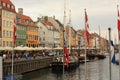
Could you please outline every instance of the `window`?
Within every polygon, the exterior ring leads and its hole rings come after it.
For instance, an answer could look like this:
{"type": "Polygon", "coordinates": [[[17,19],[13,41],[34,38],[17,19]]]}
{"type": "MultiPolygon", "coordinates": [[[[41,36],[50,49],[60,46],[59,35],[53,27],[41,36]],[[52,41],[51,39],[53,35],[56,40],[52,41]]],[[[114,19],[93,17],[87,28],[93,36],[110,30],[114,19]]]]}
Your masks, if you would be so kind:
{"type": "Polygon", "coordinates": [[[2,25],[4,28],[5,24],[5,20],[3,20],[3,23],[2,25]]]}
{"type": "Polygon", "coordinates": [[[8,40],[6,45],[9,46],[9,43],[8,40]]]}
{"type": "Polygon", "coordinates": [[[7,7],[10,8],[10,6],[11,5],[7,4],[7,7]]]}
{"type": "Polygon", "coordinates": [[[3,41],[3,47],[5,47],[5,41],[3,41]]]}
{"type": "Polygon", "coordinates": [[[12,37],[12,31],[10,31],[10,37],[12,37]]]}
{"type": "Polygon", "coordinates": [[[43,41],[45,41],[45,37],[43,37],[43,41]]]}
{"type": "Polygon", "coordinates": [[[41,25],[40,28],[41,29],[42,29],[41,25]]]}
{"type": "Polygon", "coordinates": [[[41,41],[41,37],[40,36],[39,41],[41,41]]]}
{"type": "Polygon", "coordinates": [[[21,20],[19,17],[18,22],[22,22],[22,18],[21,20]]]}
{"type": "Polygon", "coordinates": [[[10,42],[10,46],[12,46],[12,42],[10,42]]]}
{"type": "Polygon", "coordinates": [[[42,33],[45,35],[45,32],[42,33]]]}
{"type": "Polygon", "coordinates": [[[6,36],[8,37],[8,32],[7,30],[6,36]]]}
{"type": "Polygon", "coordinates": [[[14,9],[14,6],[11,6],[12,9],[14,9]]]}
{"type": "Polygon", "coordinates": [[[28,22],[30,21],[26,20],[26,24],[30,23],[28,22]]]}
{"type": "Polygon", "coordinates": [[[5,37],[5,30],[3,30],[3,37],[5,37]]]}
{"type": "Polygon", "coordinates": [[[6,3],[3,3],[3,6],[6,6],[6,3]]]}
{"type": "Polygon", "coordinates": [[[13,25],[12,21],[11,23],[10,21],[10,27],[14,26],[13,25]]]}
{"type": "Polygon", "coordinates": [[[2,14],[4,17],[5,15],[5,11],[3,9],[2,14]]]}
{"type": "Polygon", "coordinates": [[[8,21],[6,21],[6,27],[8,27],[8,21]]]}
{"type": "Polygon", "coordinates": [[[10,27],[10,22],[8,20],[8,27],[10,27]]]}

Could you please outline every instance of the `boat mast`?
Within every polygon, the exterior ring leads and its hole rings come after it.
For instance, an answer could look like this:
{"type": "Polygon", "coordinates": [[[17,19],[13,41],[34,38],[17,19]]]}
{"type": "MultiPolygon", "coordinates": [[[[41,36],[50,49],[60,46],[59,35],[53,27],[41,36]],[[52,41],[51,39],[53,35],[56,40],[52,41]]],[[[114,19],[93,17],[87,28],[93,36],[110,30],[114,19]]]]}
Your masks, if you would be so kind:
{"type": "Polygon", "coordinates": [[[86,9],[84,9],[85,11],[85,31],[84,35],[86,40],[85,41],[85,80],[88,80],[88,74],[87,70],[88,72],[87,67],[87,42],[86,29],[86,9]]]}
{"type": "Polygon", "coordinates": [[[71,37],[71,10],[69,10],[69,55],[71,52],[71,39],[70,41],[71,37]]]}
{"type": "Polygon", "coordinates": [[[64,63],[65,65],[64,61],[65,63],[64,59],[64,55],[65,51],[64,53],[64,48],[66,45],[66,0],[64,0],[64,13],[63,24],[63,28],[64,26],[63,30],[64,28],[63,33],[63,80],[64,80],[64,63]]]}
{"type": "Polygon", "coordinates": [[[100,29],[100,25],[99,28],[99,47],[100,51],[99,51],[101,55],[101,39],[100,35],[101,37],[100,29]]]}

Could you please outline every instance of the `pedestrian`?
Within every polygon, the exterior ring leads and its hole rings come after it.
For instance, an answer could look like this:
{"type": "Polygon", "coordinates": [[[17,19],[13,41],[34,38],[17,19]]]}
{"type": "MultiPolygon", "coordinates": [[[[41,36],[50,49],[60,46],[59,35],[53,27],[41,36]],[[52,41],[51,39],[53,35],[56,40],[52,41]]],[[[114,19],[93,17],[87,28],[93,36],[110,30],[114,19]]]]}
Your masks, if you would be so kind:
{"type": "Polygon", "coordinates": [[[7,57],[7,56],[4,52],[3,57],[3,62],[7,57]]]}
{"type": "Polygon", "coordinates": [[[45,56],[44,50],[43,52],[43,56],[45,56]]]}

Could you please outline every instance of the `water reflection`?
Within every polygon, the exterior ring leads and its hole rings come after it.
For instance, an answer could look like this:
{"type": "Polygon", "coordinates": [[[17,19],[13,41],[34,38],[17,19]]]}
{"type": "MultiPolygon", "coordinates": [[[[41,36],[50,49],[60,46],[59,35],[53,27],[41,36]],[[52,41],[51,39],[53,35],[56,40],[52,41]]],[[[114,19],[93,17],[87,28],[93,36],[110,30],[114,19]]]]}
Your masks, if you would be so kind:
{"type": "MultiPolygon", "coordinates": [[[[87,72],[88,80],[109,80],[109,62],[108,58],[107,58],[103,60],[99,60],[94,62],[88,62],[87,65],[87,72]]],[[[45,68],[47,69],[43,69],[28,73],[23,74],[23,80],[63,80],[63,76],[62,72],[54,72],[50,69],[52,68],[45,68]]],[[[85,80],[85,66],[84,64],[80,64],[80,66],[76,69],[68,71],[66,71],[64,75],[65,79],[66,80],[85,80]]],[[[112,65],[112,80],[119,80],[119,74],[118,70],[119,72],[119,67],[116,65],[112,65]]]]}

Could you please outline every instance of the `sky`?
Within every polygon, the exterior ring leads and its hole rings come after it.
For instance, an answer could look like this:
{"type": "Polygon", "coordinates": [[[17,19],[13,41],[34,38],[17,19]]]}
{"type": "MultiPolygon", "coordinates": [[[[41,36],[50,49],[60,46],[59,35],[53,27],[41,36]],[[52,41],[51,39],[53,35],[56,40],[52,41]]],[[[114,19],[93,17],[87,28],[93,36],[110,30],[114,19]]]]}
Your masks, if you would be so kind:
{"type": "MultiPolygon", "coordinates": [[[[108,37],[108,29],[110,26],[111,30],[112,38],[115,39],[113,38],[117,37],[117,5],[120,5],[120,0],[66,0],[66,23],[68,23],[70,14],[69,10],[71,10],[71,24],[75,30],[82,29],[84,29],[85,23],[85,19],[84,9],[86,9],[88,17],[89,29],[90,32],[94,32],[98,33],[99,32],[99,28],[100,26],[100,30],[101,36],[109,38],[108,37]]],[[[15,6],[16,7],[16,11],[18,11],[18,8],[23,8],[23,11],[24,15],[30,16],[35,22],[37,19],[37,17],[46,16],[51,16],[49,17],[55,16],[56,19],[60,20],[61,23],[63,23],[64,9],[64,0],[11,0],[15,6]]]]}

